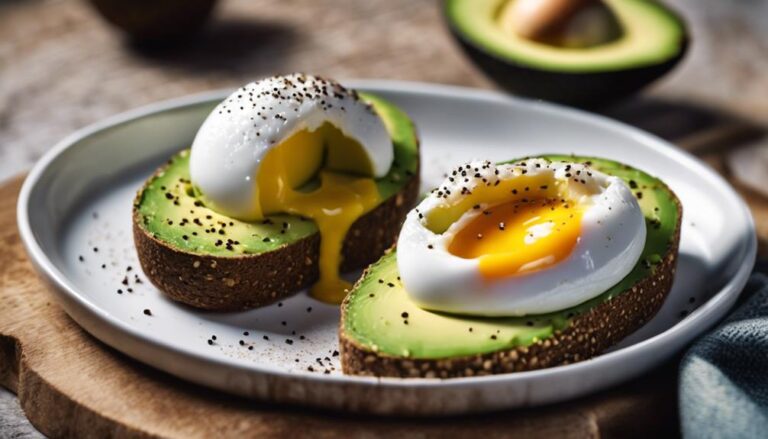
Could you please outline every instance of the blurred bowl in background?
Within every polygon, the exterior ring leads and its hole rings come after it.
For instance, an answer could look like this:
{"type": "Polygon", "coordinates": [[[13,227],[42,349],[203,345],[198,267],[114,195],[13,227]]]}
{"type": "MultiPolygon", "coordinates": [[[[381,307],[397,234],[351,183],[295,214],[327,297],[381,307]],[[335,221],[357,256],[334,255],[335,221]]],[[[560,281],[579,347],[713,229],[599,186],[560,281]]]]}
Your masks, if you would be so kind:
{"type": "Polygon", "coordinates": [[[202,28],[210,16],[218,0],[88,0],[106,21],[123,31],[133,40],[137,42],[156,42],[160,43],[177,40],[193,35],[202,28]]]}
{"type": "Polygon", "coordinates": [[[688,39],[685,23],[678,15],[656,1],[648,0],[605,0],[604,4],[613,11],[621,28],[621,34],[616,40],[591,47],[562,47],[526,39],[503,27],[499,20],[502,12],[513,0],[444,0],[444,17],[452,34],[469,58],[500,86],[517,95],[561,103],[574,106],[592,108],[605,105],[633,94],[671,70],[683,57],[687,49],[688,39]]]}

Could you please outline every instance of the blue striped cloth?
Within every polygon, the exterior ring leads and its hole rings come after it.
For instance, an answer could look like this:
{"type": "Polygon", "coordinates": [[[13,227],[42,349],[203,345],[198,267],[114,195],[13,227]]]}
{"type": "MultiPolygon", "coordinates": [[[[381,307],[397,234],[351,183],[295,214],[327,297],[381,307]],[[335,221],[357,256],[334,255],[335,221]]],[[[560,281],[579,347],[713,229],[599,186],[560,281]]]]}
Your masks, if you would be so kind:
{"type": "Polygon", "coordinates": [[[743,303],[713,331],[695,342],[683,358],[680,368],[679,402],[682,432],[685,438],[768,438],[768,275],[756,271],[742,294],[743,303]]]}

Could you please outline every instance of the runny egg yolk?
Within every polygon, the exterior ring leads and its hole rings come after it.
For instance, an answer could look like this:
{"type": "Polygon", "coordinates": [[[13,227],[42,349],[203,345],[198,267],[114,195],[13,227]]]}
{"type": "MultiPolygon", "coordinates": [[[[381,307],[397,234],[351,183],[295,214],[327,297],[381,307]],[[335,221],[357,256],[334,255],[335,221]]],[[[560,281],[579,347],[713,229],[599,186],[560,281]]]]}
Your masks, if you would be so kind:
{"type": "Polygon", "coordinates": [[[449,245],[448,251],[456,256],[469,259],[479,258],[479,270],[484,279],[492,280],[537,271],[556,264],[570,255],[580,236],[582,209],[566,200],[552,199],[541,199],[530,201],[512,201],[489,208],[470,220],[455,236],[449,245]]]}
{"type": "Polygon", "coordinates": [[[313,131],[300,131],[284,141],[269,152],[261,163],[257,179],[258,197],[262,215],[288,213],[312,219],[316,224],[320,232],[319,280],[311,288],[310,293],[317,299],[333,303],[340,303],[351,285],[339,277],[342,247],[346,234],[355,221],[379,204],[380,196],[372,175],[372,167],[364,150],[357,142],[344,136],[340,130],[327,123],[313,131]]]}

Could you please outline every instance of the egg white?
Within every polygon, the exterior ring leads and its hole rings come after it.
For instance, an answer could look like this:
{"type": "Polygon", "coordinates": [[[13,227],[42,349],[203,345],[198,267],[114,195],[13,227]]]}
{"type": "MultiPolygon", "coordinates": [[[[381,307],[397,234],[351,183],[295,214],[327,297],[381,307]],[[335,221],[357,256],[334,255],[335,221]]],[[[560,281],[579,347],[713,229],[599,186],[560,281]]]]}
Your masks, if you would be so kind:
{"type": "Polygon", "coordinates": [[[303,74],[291,74],[284,76],[277,76],[250,83],[236,90],[213,110],[198,131],[191,148],[190,171],[192,182],[197,185],[216,210],[228,216],[243,219],[255,219],[260,213],[255,187],[261,162],[269,151],[294,134],[303,130],[313,131],[328,121],[362,146],[373,168],[374,177],[382,177],[389,171],[394,157],[392,142],[383,122],[370,105],[361,100],[356,93],[331,80],[303,74]]]}
{"type": "MultiPolygon", "coordinates": [[[[621,179],[601,173],[582,164],[570,163],[552,163],[542,160],[534,159],[514,164],[494,165],[487,162],[473,162],[468,165],[479,171],[467,182],[457,179],[447,180],[408,214],[397,243],[397,261],[402,283],[412,299],[423,308],[454,313],[484,316],[521,316],[559,311],[582,303],[603,293],[627,275],[639,260],[646,238],[645,220],[636,198],[621,179]],[[478,259],[465,259],[449,253],[448,247],[455,235],[482,210],[472,209],[456,221],[443,233],[435,233],[425,225],[430,211],[441,205],[454,202],[461,197],[474,197],[472,190],[479,185],[492,185],[497,180],[514,179],[524,174],[531,176],[540,175],[559,180],[566,184],[570,199],[574,199],[586,207],[582,216],[580,237],[569,256],[550,267],[490,281],[481,276],[478,259]],[[565,175],[582,170],[579,184],[565,175]]],[[[482,208],[492,207],[481,203],[482,208]]]]}

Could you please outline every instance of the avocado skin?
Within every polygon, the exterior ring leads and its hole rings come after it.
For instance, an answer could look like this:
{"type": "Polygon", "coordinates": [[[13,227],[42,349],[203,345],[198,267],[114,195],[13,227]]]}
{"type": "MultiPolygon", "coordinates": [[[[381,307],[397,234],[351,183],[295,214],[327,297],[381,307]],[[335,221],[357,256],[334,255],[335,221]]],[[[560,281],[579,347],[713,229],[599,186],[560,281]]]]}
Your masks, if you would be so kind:
{"type": "Polygon", "coordinates": [[[590,109],[604,107],[636,93],[674,68],[684,57],[687,52],[689,41],[687,36],[681,43],[680,51],[676,56],[664,62],[653,65],[613,71],[582,73],[572,73],[532,68],[508,59],[496,56],[470,41],[455,27],[444,6],[443,15],[451,34],[457,41],[464,52],[484,73],[498,85],[514,95],[553,102],[581,108],[590,109]]]}
{"type": "MultiPolygon", "coordinates": [[[[141,226],[142,216],[136,206],[133,213],[133,236],[142,269],[152,283],[173,300],[197,308],[215,311],[239,311],[267,305],[290,296],[314,283],[319,277],[318,265],[320,236],[316,233],[275,250],[257,254],[243,254],[235,256],[219,256],[185,251],[156,238],[141,226]]],[[[377,260],[396,240],[403,220],[418,196],[419,179],[417,171],[399,192],[359,219],[352,225],[343,243],[341,271],[344,272],[362,268],[377,260]]],[[[137,195],[134,206],[139,205],[143,188],[137,195]]],[[[164,166],[156,172],[163,172],[164,166]]]]}
{"type": "Polygon", "coordinates": [[[454,31],[452,31],[466,54],[482,69],[484,73],[502,87],[513,94],[529,98],[544,100],[586,109],[603,107],[634,94],[671,70],[684,57],[686,44],[679,55],[661,64],[620,71],[593,73],[563,73],[533,69],[505,60],[499,59],[466,41],[454,31]]]}
{"type": "Polygon", "coordinates": [[[90,2],[106,21],[120,29],[137,42],[161,42],[166,39],[180,39],[191,35],[198,31],[207,21],[218,0],[90,0],[90,2]]]}

